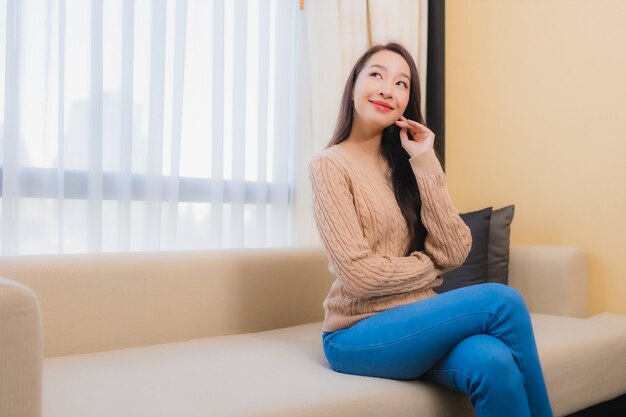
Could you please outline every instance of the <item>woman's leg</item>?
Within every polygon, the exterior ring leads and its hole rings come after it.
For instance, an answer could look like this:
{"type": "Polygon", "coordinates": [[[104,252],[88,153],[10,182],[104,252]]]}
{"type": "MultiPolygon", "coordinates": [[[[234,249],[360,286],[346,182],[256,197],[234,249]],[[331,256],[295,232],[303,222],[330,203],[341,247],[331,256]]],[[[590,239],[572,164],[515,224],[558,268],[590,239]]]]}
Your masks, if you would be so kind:
{"type": "Polygon", "coordinates": [[[467,393],[475,409],[477,417],[492,416],[523,417],[531,416],[527,394],[523,385],[524,379],[515,361],[510,349],[500,340],[489,335],[481,334],[466,338],[460,342],[433,367],[425,374],[426,378],[452,390],[467,393]]]}
{"type": "Polygon", "coordinates": [[[390,309],[360,321],[351,327],[330,333],[324,333],[323,340],[324,351],[329,362],[335,371],[352,374],[406,380],[418,378],[431,368],[458,343],[471,336],[485,334],[498,338],[509,348],[516,364],[521,372],[532,415],[536,417],[551,417],[552,413],[538,356],[529,314],[521,295],[515,289],[501,284],[487,283],[461,288],[420,301],[390,309]]]}

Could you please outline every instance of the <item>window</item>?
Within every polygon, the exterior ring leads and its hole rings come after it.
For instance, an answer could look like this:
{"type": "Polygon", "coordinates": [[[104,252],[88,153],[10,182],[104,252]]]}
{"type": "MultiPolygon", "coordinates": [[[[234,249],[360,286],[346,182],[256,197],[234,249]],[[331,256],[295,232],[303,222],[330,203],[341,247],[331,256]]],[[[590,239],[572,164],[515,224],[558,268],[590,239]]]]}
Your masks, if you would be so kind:
{"type": "Polygon", "coordinates": [[[286,0],[210,0],[132,0],[69,0],[47,1],[0,0],[0,61],[0,182],[1,254],[9,254],[273,246],[288,246],[291,238],[290,211],[295,110],[298,21],[298,2],[286,0]]]}

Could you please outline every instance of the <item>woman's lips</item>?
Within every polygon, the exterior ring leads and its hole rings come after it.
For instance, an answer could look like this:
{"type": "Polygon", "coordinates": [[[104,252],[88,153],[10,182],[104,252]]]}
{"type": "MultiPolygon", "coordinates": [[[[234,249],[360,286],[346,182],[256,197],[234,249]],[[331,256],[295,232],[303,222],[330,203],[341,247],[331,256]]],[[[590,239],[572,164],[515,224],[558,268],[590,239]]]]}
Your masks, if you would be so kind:
{"type": "Polygon", "coordinates": [[[393,109],[373,101],[370,101],[371,104],[379,111],[386,113],[392,111],[393,109]]]}

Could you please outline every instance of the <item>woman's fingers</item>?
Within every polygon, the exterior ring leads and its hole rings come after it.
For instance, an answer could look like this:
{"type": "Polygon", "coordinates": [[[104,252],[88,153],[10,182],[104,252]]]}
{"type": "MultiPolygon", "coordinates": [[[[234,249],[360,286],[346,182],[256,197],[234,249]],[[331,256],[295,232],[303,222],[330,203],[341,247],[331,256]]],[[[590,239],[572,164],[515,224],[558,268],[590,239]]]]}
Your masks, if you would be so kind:
{"type": "Polygon", "coordinates": [[[426,126],[402,116],[402,117],[394,123],[400,128],[400,134],[399,134],[402,146],[406,150],[409,155],[416,155],[433,146],[434,134],[426,126]]]}
{"type": "Polygon", "coordinates": [[[417,129],[412,125],[404,121],[396,121],[396,125],[401,128],[409,131],[413,137],[418,133],[419,133],[419,130],[417,129]]]}
{"type": "Polygon", "coordinates": [[[405,119],[406,121],[412,129],[420,131],[427,131],[428,129],[423,125],[415,121],[409,119],[405,119]]]}
{"type": "Polygon", "coordinates": [[[407,120],[409,124],[415,127],[416,128],[420,129],[424,129],[424,126],[417,122],[409,119],[410,120],[407,120]]]}
{"type": "Polygon", "coordinates": [[[405,142],[409,140],[407,134],[407,129],[405,128],[401,128],[399,136],[400,136],[401,142],[405,142]]]}
{"type": "Polygon", "coordinates": [[[407,127],[412,129],[415,127],[406,121],[402,120],[399,120],[395,122],[396,124],[407,127]]]}
{"type": "Polygon", "coordinates": [[[395,122],[397,123],[401,123],[410,126],[411,128],[421,130],[425,128],[424,126],[417,122],[406,118],[404,117],[401,118],[404,120],[399,120],[395,122]]]}
{"type": "Polygon", "coordinates": [[[432,131],[427,127],[417,122],[402,116],[402,120],[397,121],[398,126],[406,127],[410,132],[412,137],[417,140],[421,140],[434,135],[432,131]]]}

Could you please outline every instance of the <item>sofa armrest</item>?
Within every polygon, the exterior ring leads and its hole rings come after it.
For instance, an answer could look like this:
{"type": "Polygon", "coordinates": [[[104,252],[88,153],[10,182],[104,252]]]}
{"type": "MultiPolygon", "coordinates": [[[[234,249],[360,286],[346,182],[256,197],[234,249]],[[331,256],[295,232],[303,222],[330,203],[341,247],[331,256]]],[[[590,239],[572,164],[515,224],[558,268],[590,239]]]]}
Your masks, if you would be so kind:
{"type": "Polygon", "coordinates": [[[509,285],[519,290],[527,304],[530,312],[582,318],[587,317],[589,313],[588,278],[588,263],[586,254],[579,248],[552,246],[524,245],[511,245],[510,249],[509,272],[509,285]]]}
{"type": "Polygon", "coordinates": [[[40,417],[41,413],[43,343],[43,335],[41,313],[38,299],[34,291],[25,285],[0,277],[0,416],[23,417],[40,417]]]}

